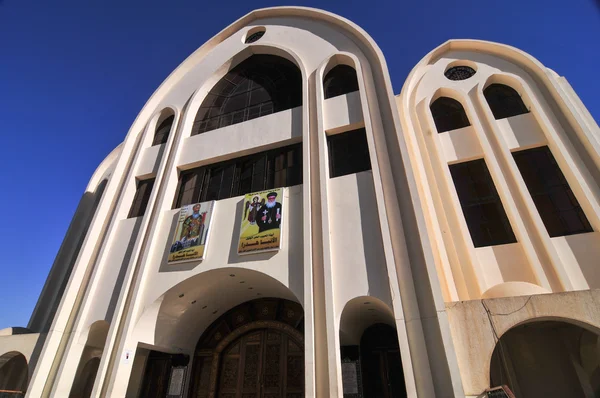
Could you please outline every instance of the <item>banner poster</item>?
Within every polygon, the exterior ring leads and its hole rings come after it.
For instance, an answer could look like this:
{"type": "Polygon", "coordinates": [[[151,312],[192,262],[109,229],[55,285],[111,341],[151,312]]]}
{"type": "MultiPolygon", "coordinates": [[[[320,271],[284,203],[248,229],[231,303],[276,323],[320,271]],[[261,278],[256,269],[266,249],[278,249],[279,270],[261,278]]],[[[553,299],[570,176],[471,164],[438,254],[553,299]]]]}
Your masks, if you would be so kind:
{"type": "Polygon", "coordinates": [[[245,254],[268,251],[279,250],[281,246],[281,229],[283,218],[283,188],[278,188],[272,190],[252,193],[245,195],[244,199],[240,232],[240,237],[238,247],[238,254],[245,254]]]}
{"type": "Polygon", "coordinates": [[[214,207],[215,201],[187,205],[181,208],[175,234],[168,258],[168,263],[172,263],[184,261],[204,259],[207,243],[212,215],[214,207]]]}

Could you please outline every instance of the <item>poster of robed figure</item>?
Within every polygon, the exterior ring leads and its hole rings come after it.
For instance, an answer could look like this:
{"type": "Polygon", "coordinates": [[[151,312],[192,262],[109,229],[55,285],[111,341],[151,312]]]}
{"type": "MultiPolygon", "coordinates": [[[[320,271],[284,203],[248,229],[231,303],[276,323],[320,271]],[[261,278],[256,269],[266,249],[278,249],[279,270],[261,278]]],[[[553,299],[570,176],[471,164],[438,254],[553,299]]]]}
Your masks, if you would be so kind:
{"type": "Polygon", "coordinates": [[[168,258],[169,263],[193,260],[199,260],[204,259],[209,233],[209,229],[215,202],[215,201],[187,205],[181,208],[175,233],[168,258]]]}
{"type": "Polygon", "coordinates": [[[281,246],[281,230],[283,218],[283,188],[246,194],[244,198],[238,250],[238,254],[244,254],[275,250],[279,250],[281,246]]]}

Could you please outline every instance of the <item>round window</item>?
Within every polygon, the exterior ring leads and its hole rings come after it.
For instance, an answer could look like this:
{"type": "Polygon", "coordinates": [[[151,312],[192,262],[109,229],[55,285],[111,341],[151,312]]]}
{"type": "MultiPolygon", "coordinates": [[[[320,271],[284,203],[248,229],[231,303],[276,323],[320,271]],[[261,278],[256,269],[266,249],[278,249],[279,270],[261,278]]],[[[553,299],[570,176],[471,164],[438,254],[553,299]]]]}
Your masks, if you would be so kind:
{"type": "Polygon", "coordinates": [[[250,44],[255,42],[259,40],[265,34],[265,30],[260,30],[249,34],[246,38],[245,41],[246,44],[250,44]]]}
{"type": "Polygon", "coordinates": [[[455,66],[446,70],[444,74],[447,79],[455,81],[465,80],[473,76],[476,72],[474,69],[468,66],[455,66]]]}

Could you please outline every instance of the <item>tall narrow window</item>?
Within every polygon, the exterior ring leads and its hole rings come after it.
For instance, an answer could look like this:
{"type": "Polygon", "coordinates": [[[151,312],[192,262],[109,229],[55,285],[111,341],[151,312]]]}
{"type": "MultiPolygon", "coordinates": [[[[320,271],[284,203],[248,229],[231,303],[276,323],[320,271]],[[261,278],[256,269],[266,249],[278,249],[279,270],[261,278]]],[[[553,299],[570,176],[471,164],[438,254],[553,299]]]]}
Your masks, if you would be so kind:
{"type": "Polygon", "coordinates": [[[497,119],[501,119],[522,114],[528,113],[529,111],[523,102],[521,97],[517,91],[510,87],[502,84],[490,84],[484,91],[484,95],[496,120],[497,119]]]}
{"type": "Polygon", "coordinates": [[[166,143],[174,120],[174,116],[170,116],[163,120],[157,129],[156,129],[152,146],[166,143]]]}
{"type": "Polygon", "coordinates": [[[192,130],[192,135],[239,123],[302,105],[302,80],[300,70],[291,62],[281,57],[270,55],[253,55],[239,64],[230,71],[213,87],[204,100],[196,116],[192,130]]]}
{"type": "Polygon", "coordinates": [[[136,193],[130,210],[128,218],[133,218],[143,216],[145,213],[155,180],[153,177],[152,179],[148,179],[139,181],[138,180],[136,193]]]}
{"type": "Polygon", "coordinates": [[[173,207],[178,208],[185,205],[204,201],[225,199],[251,192],[296,185],[302,183],[302,147],[300,143],[290,146],[271,150],[248,156],[214,164],[182,172],[180,177],[178,191],[174,201],[173,207]]]}
{"type": "Polygon", "coordinates": [[[325,99],[326,99],[350,93],[358,90],[359,88],[355,69],[347,65],[337,65],[328,72],[323,81],[324,95],[325,99]]]}
{"type": "Polygon", "coordinates": [[[451,98],[445,97],[440,97],[431,104],[430,108],[438,133],[449,131],[465,127],[470,126],[469,120],[461,103],[451,98]]]}
{"type": "Polygon", "coordinates": [[[532,197],[538,211],[548,232],[551,237],[562,236],[588,232],[592,232],[592,228],[549,148],[545,146],[537,148],[515,152],[513,155],[522,176],[532,197]]]}
{"type": "Polygon", "coordinates": [[[359,129],[339,134],[328,136],[329,163],[330,169],[330,177],[332,178],[360,172],[370,170],[371,166],[365,128],[359,129]]]}
{"type": "Polygon", "coordinates": [[[475,247],[480,247],[517,242],[514,234],[484,159],[477,160],[450,165],[450,170],[467,224],[471,236],[475,247]]]}

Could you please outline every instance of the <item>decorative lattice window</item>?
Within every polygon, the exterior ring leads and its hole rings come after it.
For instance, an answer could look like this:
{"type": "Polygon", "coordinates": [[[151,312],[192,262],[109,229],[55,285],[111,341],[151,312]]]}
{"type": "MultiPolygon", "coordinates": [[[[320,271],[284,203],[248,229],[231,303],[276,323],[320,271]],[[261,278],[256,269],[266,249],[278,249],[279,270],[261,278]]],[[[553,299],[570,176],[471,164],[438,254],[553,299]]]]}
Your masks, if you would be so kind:
{"type": "Polygon", "coordinates": [[[450,80],[457,81],[465,80],[473,76],[476,72],[474,69],[468,66],[456,66],[452,67],[445,71],[444,76],[450,80]]]}
{"type": "Polygon", "coordinates": [[[246,44],[250,44],[255,42],[262,38],[265,33],[265,31],[258,31],[256,32],[251,34],[246,37],[245,42],[246,44]]]}
{"type": "Polygon", "coordinates": [[[213,87],[204,100],[196,116],[192,130],[192,135],[202,133],[299,106],[302,104],[302,79],[300,70],[292,62],[277,56],[260,54],[249,57],[230,71],[213,87]]]}

